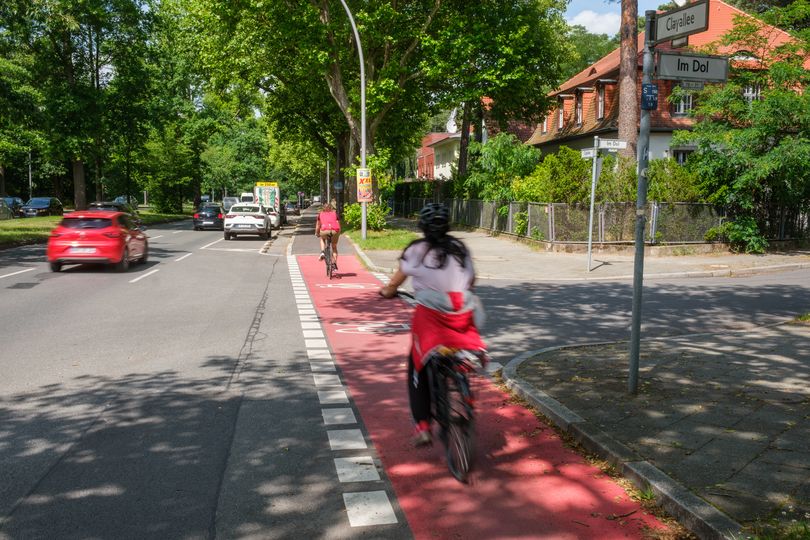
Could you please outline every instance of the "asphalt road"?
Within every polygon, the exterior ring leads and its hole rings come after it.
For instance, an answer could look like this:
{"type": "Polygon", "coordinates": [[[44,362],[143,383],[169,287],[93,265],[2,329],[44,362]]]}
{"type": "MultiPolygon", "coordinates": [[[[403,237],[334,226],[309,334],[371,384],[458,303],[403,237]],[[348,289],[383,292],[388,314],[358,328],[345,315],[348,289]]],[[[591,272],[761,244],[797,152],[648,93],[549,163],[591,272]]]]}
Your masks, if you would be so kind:
{"type": "MultiPolygon", "coordinates": [[[[350,528],[328,441],[291,284],[287,253],[292,228],[267,243],[247,237],[225,243],[219,231],[195,232],[188,222],[150,228],[150,261],[123,274],[93,267],[69,267],[57,274],[49,272],[41,245],[0,251],[0,495],[0,539],[57,538],[346,538],[378,534],[372,528],[350,528]]],[[[553,345],[628,338],[631,283],[537,284],[482,280],[477,287],[490,315],[486,335],[495,359],[504,362],[524,351],[553,345]]],[[[726,279],[688,279],[645,283],[644,337],[749,327],[779,321],[807,311],[810,304],[810,271],[726,279]]],[[[406,538],[412,535],[395,499],[391,501],[398,521],[384,529],[385,538],[406,538]]],[[[309,230],[295,239],[294,254],[316,253],[317,245],[309,230]]],[[[390,484],[383,473],[379,488],[391,494],[390,484]]]]}
{"type": "MultiPolygon", "coordinates": [[[[150,228],[150,260],[123,273],[86,266],[68,267],[60,273],[49,272],[41,245],[0,251],[0,327],[3,335],[0,386],[0,538],[228,538],[351,537],[345,509],[326,438],[317,393],[305,357],[304,342],[298,319],[290,317],[295,308],[285,254],[293,229],[267,242],[247,237],[225,242],[220,231],[195,232],[188,222],[150,228]]],[[[404,525],[391,531],[394,537],[410,536],[404,525]]]]}

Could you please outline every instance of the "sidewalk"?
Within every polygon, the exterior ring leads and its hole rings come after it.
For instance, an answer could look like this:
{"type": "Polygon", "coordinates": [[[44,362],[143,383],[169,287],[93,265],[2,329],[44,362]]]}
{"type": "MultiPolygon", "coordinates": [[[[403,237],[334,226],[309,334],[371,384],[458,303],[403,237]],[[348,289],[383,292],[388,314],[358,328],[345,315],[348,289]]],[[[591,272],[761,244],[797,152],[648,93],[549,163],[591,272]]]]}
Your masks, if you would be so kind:
{"type": "MultiPolygon", "coordinates": [[[[608,461],[701,538],[742,538],[741,528],[775,520],[790,527],[791,519],[810,524],[810,324],[783,324],[746,332],[647,340],[642,343],[639,396],[627,394],[627,342],[528,351],[511,361],[502,372],[506,383],[587,450],[608,461]]],[[[592,271],[587,273],[587,255],[533,251],[527,245],[477,232],[454,232],[471,248],[479,278],[537,282],[565,282],[632,279],[633,258],[619,255],[593,255],[592,271]]],[[[712,255],[645,258],[645,279],[684,277],[733,276],[810,268],[810,251],[789,254],[749,255],[712,255]]],[[[370,251],[359,254],[374,271],[393,271],[400,252],[370,251]]]]}

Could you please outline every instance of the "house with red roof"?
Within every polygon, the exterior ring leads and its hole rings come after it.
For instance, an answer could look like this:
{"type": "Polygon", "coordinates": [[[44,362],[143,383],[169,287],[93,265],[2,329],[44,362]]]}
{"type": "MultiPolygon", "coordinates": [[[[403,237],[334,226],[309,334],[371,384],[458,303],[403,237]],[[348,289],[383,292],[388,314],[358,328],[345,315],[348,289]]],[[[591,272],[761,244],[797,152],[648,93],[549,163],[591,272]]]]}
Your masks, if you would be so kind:
{"type": "MultiPolygon", "coordinates": [[[[603,138],[618,138],[618,87],[620,56],[618,48],[566,81],[550,95],[556,98],[557,105],[537,127],[526,143],[538,148],[545,154],[554,153],[563,145],[573,149],[592,148],[594,135],[603,138]]],[[[653,79],[659,90],[658,109],[651,112],[650,159],[673,157],[681,163],[694,148],[671,146],[672,132],[676,130],[689,129],[695,121],[688,116],[694,104],[693,96],[687,92],[684,98],[670,104],[669,98],[679,81],[653,79]]],[[[718,42],[722,36],[733,29],[735,16],[753,17],[721,0],[709,0],[708,30],[688,36],[688,47],[700,48],[718,42]]],[[[757,20],[761,26],[760,33],[771,49],[793,40],[787,32],[757,20]]],[[[741,51],[719,46],[715,54],[727,56],[733,61],[753,66],[754,51],[741,51]]],[[[638,95],[641,95],[641,77],[645,32],[638,34],[638,95]]],[[[750,99],[759,99],[759,88],[745,88],[745,95],[750,99]]],[[[670,41],[656,45],[656,51],[674,50],[670,41]]],[[[805,65],[810,68],[810,60],[805,65]]]]}
{"type": "Polygon", "coordinates": [[[450,180],[452,176],[452,167],[458,162],[460,143],[460,133],[432,132],[423,137],[421,146],[417,152],[417,180],[450,180]]]}

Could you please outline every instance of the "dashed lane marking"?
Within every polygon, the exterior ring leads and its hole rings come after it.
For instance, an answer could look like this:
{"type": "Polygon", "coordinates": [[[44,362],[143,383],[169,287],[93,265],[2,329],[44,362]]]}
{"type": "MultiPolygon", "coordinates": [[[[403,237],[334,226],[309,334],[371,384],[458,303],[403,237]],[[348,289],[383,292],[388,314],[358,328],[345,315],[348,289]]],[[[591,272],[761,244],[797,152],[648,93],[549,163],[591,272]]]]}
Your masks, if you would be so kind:
{"type": "Polygon", "coordinates": [[[339,481],[343,483],[374,481],[380,481],[380,476],[371,456],[355,456],[357,457],[339,458],[335,458],[334,461],[339,481]]]}
{"type": "Polygon", "coordinates": [[[221,238],[217,240],[199,248],[197,249],[202,250],[207,249],[207,248],[224,240],[224,238],[221,238]]]}
{"type": "Polygon", "coordinates": [[[398,522],[393,509],[385,491],[370,491],[372,492],[348,493],[343,493],[344,501],[347,511],[349,521],[351,526],[356,527],[375,525],[393,524],[398,522]]]}
{"type": "Polygon", "coordinates": [[[27,269],[26,269],[10,273],[4,275],[0,275],[0,279],[4,278],[9,277],[27,272],[35,270],[37,268],[29,268],[27,269]]]}
{"type": "Polygon", "coordinates": [[[337,430],[327,430],[330,446],[333,451],[342,450],[359,450],[367,448],[367,444],[360,429],[339,429],[337,430]]]}
{"type": "Polygon", "coordinates": [[[192,255],[194,253],[187,253],[187,254],[180,257],[176,259],[175,258],[175,262],[178,262],[183,260],[188,257],[192,255]]]}
{"type": "Polygon", "coordinates": [[[158,272],[159,270],[160,269],[155,269],[142,275],[134,279],[129,281],[129,283],[135,283],[145,278],[158,272]]]}
{"type": "Polygon", "coordinates": [[[327,425],[355,424],[357,421],[353,411],[351,408],[331,408],[327,409],[322,409],[322,415],[324,420],[324,424],[327,425]]]}

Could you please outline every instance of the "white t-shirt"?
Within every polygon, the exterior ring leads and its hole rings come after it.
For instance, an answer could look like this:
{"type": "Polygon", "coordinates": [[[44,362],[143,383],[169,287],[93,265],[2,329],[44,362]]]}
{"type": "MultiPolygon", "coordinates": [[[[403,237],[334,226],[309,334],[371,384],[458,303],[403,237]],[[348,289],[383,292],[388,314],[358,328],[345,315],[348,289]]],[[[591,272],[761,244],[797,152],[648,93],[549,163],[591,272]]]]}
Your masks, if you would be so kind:
{"type": "Polygon", "coordinates": [[[466,267],[462,267],[453,255],[447,255],[445,267],[439,269],[436,254],[432,251],[425,254],[430,246],[427,241],[415,243],[406,249],[400,261],[400,268],[402,272],[411,277],[414,292],[425,290],[434,290],[440,292],[459,292],[468,290],[474,279],[474,270],[472,260],[468,253],[466,260],[466,267]]]}

